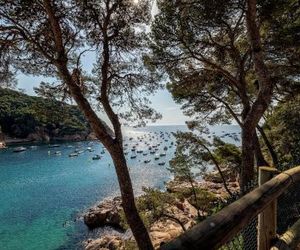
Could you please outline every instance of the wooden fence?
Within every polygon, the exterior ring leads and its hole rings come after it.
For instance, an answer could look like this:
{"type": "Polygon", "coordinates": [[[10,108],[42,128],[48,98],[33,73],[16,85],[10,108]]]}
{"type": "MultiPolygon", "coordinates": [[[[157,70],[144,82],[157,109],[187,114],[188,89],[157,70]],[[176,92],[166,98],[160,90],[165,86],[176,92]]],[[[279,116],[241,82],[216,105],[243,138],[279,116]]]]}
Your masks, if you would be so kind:
{"type": "Polygon", "coordinates": [[[161,246],[161,250],[190,250],[194,249],[209,250],[218,249],[236,236],[254,219],[258,216],[257,250],[276,250],[295,249],[300,240],[300,220],[295,223],[285,234],[278,238],[276,234],[277,224],[277,198],[282,194],[294,183],[300,183],[300,166],[278,174],[276,169],[268,167],[261,167],[259,171],[259,184],[260,186],[223,209],[219,212],[203,221],[170,242],[161,246]]]}

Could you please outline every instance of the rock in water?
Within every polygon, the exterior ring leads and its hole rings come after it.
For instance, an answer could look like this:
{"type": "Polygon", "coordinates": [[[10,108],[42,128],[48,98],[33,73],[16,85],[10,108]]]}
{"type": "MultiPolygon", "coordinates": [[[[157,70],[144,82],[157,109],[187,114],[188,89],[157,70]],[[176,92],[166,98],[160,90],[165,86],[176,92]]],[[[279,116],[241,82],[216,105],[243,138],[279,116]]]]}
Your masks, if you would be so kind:
{"type": "Polygon", "coordinates": [[[90,229],[102,226],[109,225],[119,227],[121,227],[120,223],[121,219],[120,217],[120,213],[122,209],[122,204],[121,197],[116,197],[112,200],[106,200],[102,202],[98,205],[88,210],[88,211],[84,216],[84,221],[85,223],[90,229]]]}

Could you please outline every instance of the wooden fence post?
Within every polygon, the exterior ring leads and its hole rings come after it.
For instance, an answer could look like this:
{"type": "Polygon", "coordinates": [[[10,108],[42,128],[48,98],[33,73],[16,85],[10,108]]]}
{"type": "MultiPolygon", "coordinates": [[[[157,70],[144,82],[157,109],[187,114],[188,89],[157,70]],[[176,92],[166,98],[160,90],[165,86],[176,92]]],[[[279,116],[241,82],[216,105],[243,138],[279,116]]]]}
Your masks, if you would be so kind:
{"type": "MultiPolygon", "coordinates": [[[[277,220],[277,199],[275,199],[275,200],[271,202],[269,206],[264,209],[258,216],[258,250],[268,250],[271,248],[272,244],[272,240],[276,238],[277,220]]],[[[270,167],[260,167],[259,170],[259,185],[261,185],[273,178],[278,172],[278,170],[274,168],[270,167]]]]}

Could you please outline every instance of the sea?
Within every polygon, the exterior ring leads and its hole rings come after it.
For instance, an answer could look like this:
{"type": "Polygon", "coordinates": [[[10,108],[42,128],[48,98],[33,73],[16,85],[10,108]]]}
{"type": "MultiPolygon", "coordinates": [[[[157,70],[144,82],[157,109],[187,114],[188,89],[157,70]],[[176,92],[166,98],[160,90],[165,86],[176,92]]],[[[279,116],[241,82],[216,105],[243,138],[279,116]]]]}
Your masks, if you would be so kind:
{"type": "MultiPolygon", "coordinates": [[[[49,250],[82,249],[82,242],[88,238],[114,230],[108,227],[91,231],[84,225],[82,215],[87,209],[105,199],[119,195],[119,187],[112,161],[108,153],[98,141],[90,142],[73,142],[57,143],[57,147],[47,144],[38,144],[22,145],[28,149],[23,152],[13,153],[15,145],[0,151],[0,250],[49,250]],[[75,157],[68,156],[75,151],[80,153],[75,157]],[[93,160],[93,156],[101,155],[101,159],[93,160]]],[[[136,195],[142,194],[142,187],[152,187],[164,190],[164,184],[173,177],[167,169],[175,151],[175,140],[171,132],[187,130],[186,125],[180,126],[151,126],[140,128],[124,128],[124,135],[126,147],[128,165],[134,189],[136,195]],[[150,154],[149,146],[159,144],[157,154],[165,152],[167,156],[161,156],[159,160],[154,160],[154,154],[150,154]],[[147,154],[136,154],[136,158],[131,159],[133,146],[147,154]],[[166,163],[161,166],[157,163],[166,163]]],[[[239,127],[234,125],[210,127],[211,133],[224,137],[224,133],[239,133],[239,127]]],[[[224,140],[228,142],[237,143],[233,139],[225,136],[224,140]]]]}

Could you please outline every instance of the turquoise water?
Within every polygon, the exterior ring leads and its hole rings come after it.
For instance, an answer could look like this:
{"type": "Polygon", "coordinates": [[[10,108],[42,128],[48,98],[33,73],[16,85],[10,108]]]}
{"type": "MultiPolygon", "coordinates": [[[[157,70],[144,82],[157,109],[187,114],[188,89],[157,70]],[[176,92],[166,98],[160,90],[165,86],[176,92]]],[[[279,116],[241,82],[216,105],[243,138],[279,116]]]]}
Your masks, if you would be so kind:
{"type": "MultiPolygon", "coordinates": [[[[100,143],[95,142],[91,145],[86,142],[60,144],[60,148],[50,148],[46,145],[40,145],[36,148],[30,149],[21,153],[13,153],[11,148],[0,151],[0,250],[30,250],[41,249],[45,250],[64,249],[81,249],[80,242],[91,234],[79,218],[83,211],[104,198],[119,194],[116,176],[110,157],[106,151],[101,160],[92,160],[92,156],[101,152],[102,148],[100,143]],[[77,157],[71,158],[67,156],[72,152],[77,148],[85,149],[90,146],[96,151],[94,152],[85,151],[77,157]],[[52,154],[57,150],[61,151],[61,155],[52,154]]],[[[174,153],[175,147],[167,149],[167,155],[164,159],[166,166],[158,166],[153,156],[138,155],[137,159],[130,159],[131,152],[129,149],[128,164],[136,195],[140,193],[142,186],[148,186],[163,188],[164,182],[171,178],[166,168],[174,153]],[[150,163],[146,164],[142,161],[146,159],[151,159],[150,163]]],[[[127,131],[125,135],[129,144],[135,144],[138,136],[149,135],[144,141],[150,142],[149,132],[154,136],[154,132],[162,130],[168,132],[185,129],[185,126],[165,126],[163,127],[150,127],[127,131]],[[133,137],[132,142],[127,139],[133,137]]],[[[166,142],[155,137],[150,144],[163,141],[158,152],[162,152],[165,145],[169,146],[173,136],[166,142]]],[[[138,148],[146,150],[148,146],[141,142],[138,148]]],[[[236,132],[236,127],[231,130],[236,132]]]]}

